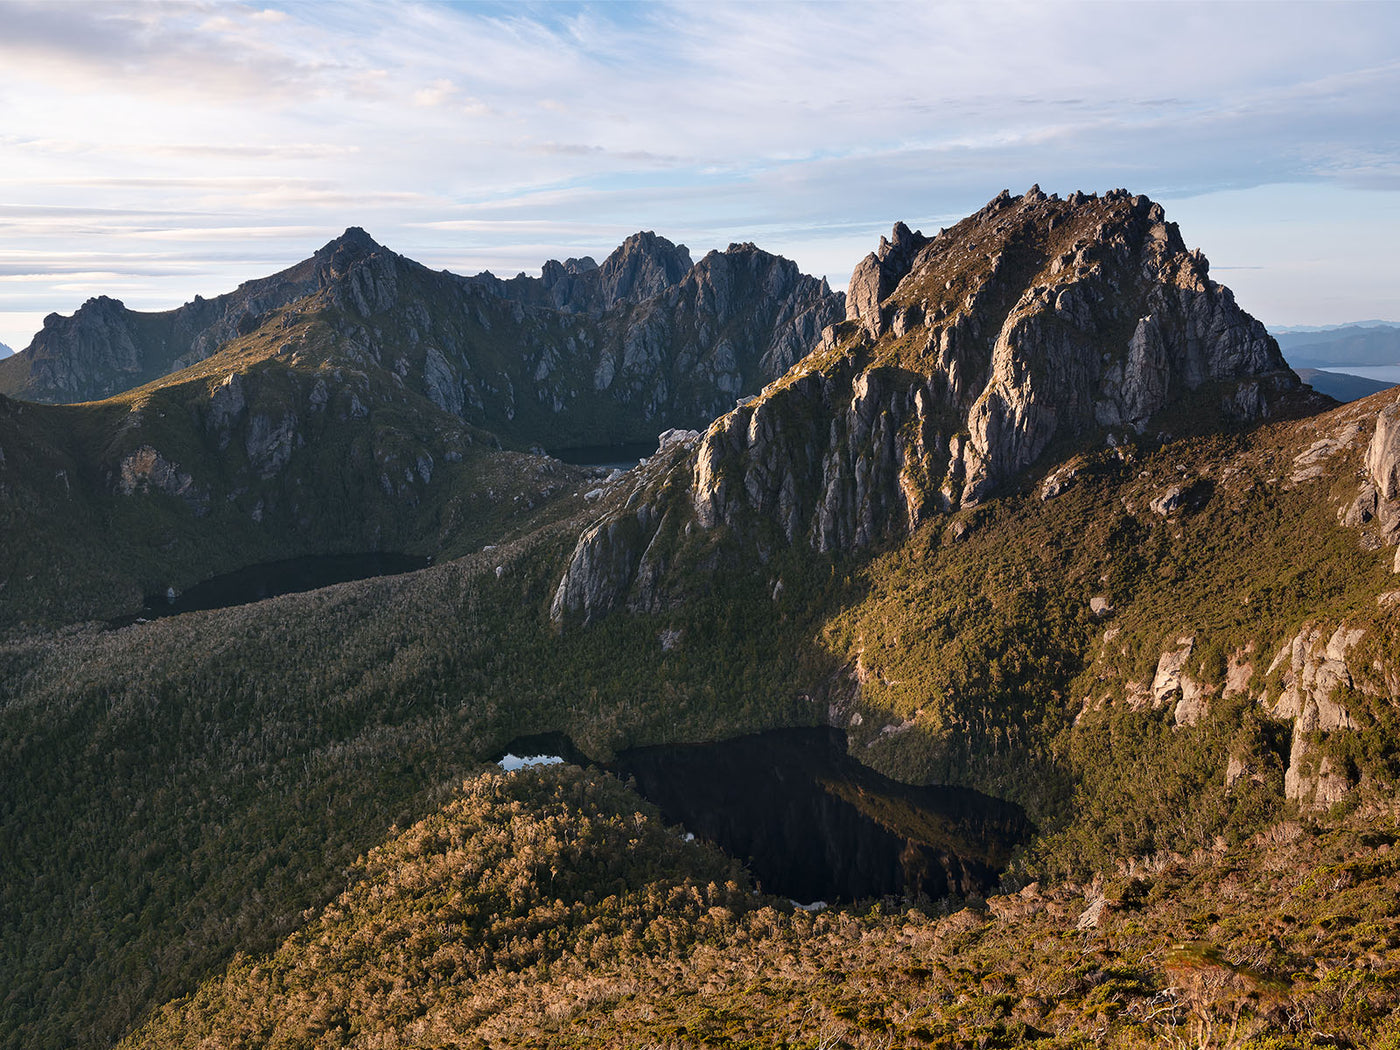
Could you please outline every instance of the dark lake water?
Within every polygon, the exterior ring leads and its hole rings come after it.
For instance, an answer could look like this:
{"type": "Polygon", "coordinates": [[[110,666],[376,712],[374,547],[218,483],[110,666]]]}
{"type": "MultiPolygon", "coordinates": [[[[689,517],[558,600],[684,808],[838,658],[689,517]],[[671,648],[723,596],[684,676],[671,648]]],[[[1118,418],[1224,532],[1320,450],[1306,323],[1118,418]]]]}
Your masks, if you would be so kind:
{"type": "Polygon", "coordinates": [[[393,553],[373,552],[357,554],[310,556],[254,565],[205,580],[170,598],[165,594],[146,595],[141,613],[112,622],[114,626],[123,626],[141,619],[150,619],[199,610],[208,610],[247,604],[280,595],[303,592],[350,581],[413,571],[431,564],[427,557],[393,553]]]}
{"type": "MultiPolygon", "coordinates": [[[[995,888],[1015,846],[1027,839],[1033,828],[1020,807],[965,788],[915,787],[894,781],[860,764],[847,754],[845,734],[834,728],[782,729],[710,744],[645,747],[621,752],[606,768],[620,777],[633,779],[638,793],[659,807],[666,818],[745,862],[763,890],[799,901],[846,901],[882,896],[929,897],[984,895],[995,888]]],[[[566,738],[551,734],[513,741],[507,750],[516,755],[552,754],[576,761],[580,758],[566,738]]]]}
{"type": "Polygon", "coordinates": [[[549,455],[566,463],[583,466],[596,466],[627,470],[637,465],[640,460],[649,457],[657,451],[657,443],[653,441],[646,443],[635,443],[612,445],[582,446],[570,449],[549,450],[549,455]]]}

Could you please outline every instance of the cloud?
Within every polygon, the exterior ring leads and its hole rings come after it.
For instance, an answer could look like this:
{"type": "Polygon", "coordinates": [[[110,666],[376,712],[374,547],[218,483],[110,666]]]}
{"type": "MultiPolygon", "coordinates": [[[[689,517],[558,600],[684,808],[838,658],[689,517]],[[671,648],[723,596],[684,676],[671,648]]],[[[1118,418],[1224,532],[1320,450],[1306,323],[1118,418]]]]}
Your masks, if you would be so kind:
{"type": "Polygon", "coordinates": [[[438,78],[428,87],[414,93],[414,103],[419,106],[430,107],[440,105],[452,98],[458,91],[452,81],[446,78],[438,78]]]}
{"type": "MultiPolygon", "coordinates": [[[[0,145],[6,158],[0,224],[8,241],[84,259],[100,244],[117,255],[208,253],[203,277],[146,277],[152,301],[215,291],[242,259],[244,280],[270,255],[291,262],[346,225],[363,225],[400,250],[466,263],[478,257],[532,270],[548,255],[606,252],[625,233],[649,227],[698,249],[746,239],[797,253],[799,263],[840,280],[896,218],[936,230],[1003,189],[1102,190],[1120,185],[1173,199],[1279,184],[1400,190],[1400,148],[1393,100],[1400,95],[1400,9],[1391,5],[1174,3],[937,5],[692,3],[529,5],[412,3],[112,3],[0,4],[0,145]]],[[[1397,284],[1396,263],[1369,261],[1397,284]]]]}
{"type": "Polygon", "coordinates": [[[282,20],[238,5],[216,5],[208,3],[134,3],[133,2],[7,3],[0,10],[0,55],[6,60],[7,74],[48,82],[61,91],[115,90],[122,94],[169,92],[177,83],[183,92],[238,99],[283,95],[314,79],[319,64],[299,60],[270,33],[282,20]]]}

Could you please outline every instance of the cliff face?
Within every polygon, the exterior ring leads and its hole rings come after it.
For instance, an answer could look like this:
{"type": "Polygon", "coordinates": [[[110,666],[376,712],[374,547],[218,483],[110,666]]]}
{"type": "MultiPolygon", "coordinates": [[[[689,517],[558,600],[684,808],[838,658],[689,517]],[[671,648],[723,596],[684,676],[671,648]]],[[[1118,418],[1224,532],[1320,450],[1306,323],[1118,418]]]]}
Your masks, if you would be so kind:
{"type": "Polygon", "coordinates": [[[693,490],[697,516],[703,524],[736,523],[751,509],[776,512],[790,540],[805,536],[821,551],[865,545],[890,530],[915,525],[930,512],[974,505],[1031,465],[1055,442],[1116,440],[1145,432],[1157,415],[1200,394],[1198,409],[1237,423],[1264,418],[1279,398],[1300,386],[1262,325],[1237,307],[1229,290],[1209,280],[1207,261],[1187,249],[1159,206],[1124,192],[1059,201],[1033,190],[1020,198],[1003,194],[977,214],[929,241],[900,224],[879,252],[860,263],[852,279],[847,324],[827,333],[820,361],[753,403],[715,422],[698,453],[693,490]]]}
{"type": "MultiPolygon", "coordinates": [[[[807,543],[819,551],[849,551],[906,533],[932,514],[971,507],[1010,484],[1054,447],[1064,451],[1117,444],[1144,434],[1169,415],[1188,425],[1241,424],[1266,418],[1301,387],[1262,325],[1237,306],[1229,290],[1210,280],[1205,257],[1188,249],[1158,204],[1122,191],[1059,200],[1034,189],[1019,198],[1004,193],[960,224],[929,239],[901,224],[852,275],[845,322],[825,330],[818,348],[755,399],[718,419],[707,429],[690,462],[689,493],[694,522],[706,530],[724,526],[749,534],[775,523],[788,543],[807,543]]],[[[573,574],[588,564],[624,565],[626,559],[597,549],[618,533],[603,528],[582,538],[573,574]]],[[[566,576],[560,594],[591,597],[565,606],[592,616],[618,599],[566,576]]]]}

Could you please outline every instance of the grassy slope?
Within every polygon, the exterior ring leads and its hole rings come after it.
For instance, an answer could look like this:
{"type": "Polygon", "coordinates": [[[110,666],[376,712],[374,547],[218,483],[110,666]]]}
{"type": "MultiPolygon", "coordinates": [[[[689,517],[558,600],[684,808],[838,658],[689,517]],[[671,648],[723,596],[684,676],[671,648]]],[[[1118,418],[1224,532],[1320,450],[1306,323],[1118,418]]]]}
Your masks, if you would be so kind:
{"type": "MultiPolygon", "coordinates": [[[[864,569],[868,594],[833,618],[824,637],[836,656],[853,665],[860,660],[863,757],[888,773],[912,780],[956,780],[1024,803],[1040,818],[1093,813],[1076,848],[1080,863],[1160,845],[1198,845],[1236,820],[1219,775],[1251,704],[1219,704],[1211,716],[1195,727],[1174,727],[1170,709],[1136,712],[1123,703],[1128,681],[1150,682],[1159,657],[1182,634],[1195,637],[1192,673],[1219,686],[1227,656],[1252,644],[1265,663],[1308,619],[1375,627],[1377,637],[1394,637],[1393,615],[1377,607],[1377,595],[1394,587],[1390,552],[1361,550],[1356,532],[1337,526],[1336,507],[1355,496],[1359,449],[1342,454],[1326,478],[1288,487],[1283,481],[1294,456],[1327,427],[1307,420],[1270,425],[1246,436],[1195,439],[1139,452],[1097,454],[1082,461],[1074,487],[1047,503],[1030,492],[958,516],[973,527],[956,541],[953,524],[938,520],[864,569]],[[1174,484],[1210,496],[1203,506],[1162,517],[1148,509],[1149,501],[1174,484]],[[1116,611],[1102,622],[1088,608],[1093,596],[1109,597],[1116,611]],[[1202,824],[1173,830],[1183,809],[1197,814],[1202,824]],[[879,735],[888,725],[907,725],[899,734],[879,735]]],[[[1392,790],[1394,772],[1379,758],[1366,772],[1392,790]]]]}

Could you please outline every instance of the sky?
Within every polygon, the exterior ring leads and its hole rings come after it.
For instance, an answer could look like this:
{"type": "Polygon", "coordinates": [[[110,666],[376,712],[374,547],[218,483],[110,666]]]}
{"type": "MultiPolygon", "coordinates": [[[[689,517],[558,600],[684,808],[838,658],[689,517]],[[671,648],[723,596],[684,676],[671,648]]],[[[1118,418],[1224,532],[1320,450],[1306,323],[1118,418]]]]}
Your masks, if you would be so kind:
{"type": "Polygon", "coordinates": [[[1248,311],[1278,327],[1400,316],[1400,3],[700,3],[240,3],[0,2],[0,341],[22,349],[51,310],[69,314],[91,295],[108,294],[139,310],[162,310],[289,266],[353,224],[403,255],[456,272],[536,273],[545,259],[606,254],[630,233],[646,228],[691,247],[692,255],[750,240],[843,288],[854,265],[898,219],[931,233],[975,210],[1003,189],[1100,192],[1120,186],[1158,199],[1248,311]]]}

